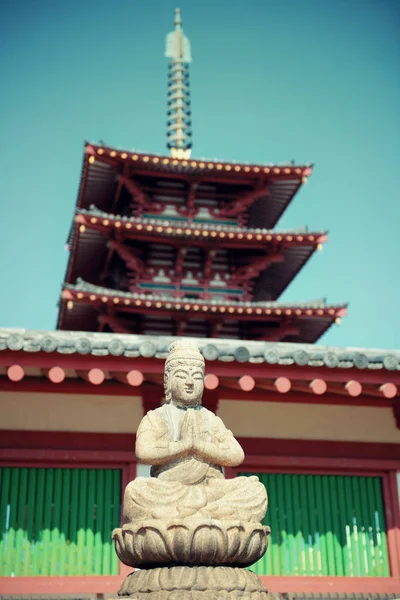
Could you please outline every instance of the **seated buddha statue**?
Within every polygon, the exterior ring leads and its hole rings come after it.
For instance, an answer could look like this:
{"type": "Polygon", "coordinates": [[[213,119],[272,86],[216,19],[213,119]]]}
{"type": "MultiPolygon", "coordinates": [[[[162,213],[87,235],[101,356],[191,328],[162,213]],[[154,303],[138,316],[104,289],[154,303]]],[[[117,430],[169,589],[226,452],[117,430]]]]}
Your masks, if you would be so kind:
{"type": "Polygon", "coordinates": [[[188,518],[239,521],[246,523],[259,523],[263,520],[267,507],[267,495],[264,487],[255,476],[224,479],[223,467],[235,467],[241,464],[244,458],[243,450],[231,432],[225,426],[221,419],[201,405],[204,383],[204,359],[196,345],[181,339],[170,346],[164,372],[165,404],[145,415],[138,428],[136,440],[136,455],[139,462],[151,465],[151,478],[139,477],[127,485],[124,501],[124,520],[125,524],[157,519],[184,519],[188,518]]]}

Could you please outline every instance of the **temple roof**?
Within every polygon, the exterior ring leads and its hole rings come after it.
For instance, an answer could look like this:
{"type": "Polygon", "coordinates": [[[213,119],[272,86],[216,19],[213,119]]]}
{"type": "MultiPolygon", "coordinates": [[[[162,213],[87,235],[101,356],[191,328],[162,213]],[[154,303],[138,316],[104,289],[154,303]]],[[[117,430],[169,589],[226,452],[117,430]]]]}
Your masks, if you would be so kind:
{"type": "Polygon", "coordinates": [[[257,200],[251,208],[252,220],[267,228],[273,227],[297,191],[312,173],[311,165],[298,166],[291,164],[279,165],[230,163],[204,159],[173,159],[169,157],[119,150],[87,143],[85,147],[80,188],[78,199],[78,208],[89,208],[92,204],[102,211],[111,212],[120,174],[126,173],[125,177],[135,176],[140,186],[156,181],[181,180],[189,184],[193,182],[198,187],[196,194],[208,191],[205,186],[213,184],[216,194],[257,193],[257,200]]]}
{"type": "Polygon", "coordinates": [[[276,300],[312,255],[327,239],[326,232],[308,232],[306,228],[283,231],[274,231],[258,228],[247,229],[237,226],[224,225],[184,224],[162,219],[146,219],[113,215],[92,208],[77,210],[71,240],[74,250],[74,260],[70,261],[67,276],[67,282],[74,283],[78,277],[97,283],[101,283],[99,278],[109,252],[109,240],[118,236],[119,241],[126,240],[141,242],[164,244],[177,247],[201,247],[205,249],[222,248],[243,249],[242,259],[253,251],[265,257],[265,264],[254,270],[251,279],[258,282],[256,288],[257,298],[276,300]],[[273,255],[277,255],[278,260],[274,263],[273,255]]]}
{"type": "MultiPolygon", "coordinates": [[[[194,338],[207,361],[252,363],[256,364],[263,363],[282,365],[296,365],[302,367],[328,367],[332,369],[346,369],[400,371],[400,350],[371,349],[352,347],[335,347],[301,343],[293,344],[282,342],[277,343],[220,339],[194,338]]],[[[133,335],[79,331],[44,331],[9,328],[0,328],[0,351],[8,350],[30,352],[55,352],[61,354],[74,354],[100,356],[123,356],[131,358],[142,357],[165,360],[169,344],[177,338],[172,336],[163,336],[133,335]]]]}
{"type": "Polygon", "coordinates": [[[130,333],[138,327],[147,334],[158,335],[178,335],[207,337],[207,331],[213,330],[212,337],[281,340],[293,342],[305,341],[310,343],[314,342],[336,321],[346,314],[346,305],[327,305],[323,299],[306,303],[283,303],[266,301],[256,302],[233,302],[213,296],[211,300],[181,298],[175,298],[171,295],[132,293],[96,286],[81,280],[76,284],[64,284],[59,315],[58,327],[69,330],[86,329],[92,331],[97,331],[100,325],[110,327],[115,332],[125,332],[130,333]],[[185,331],[180,331],[179,327],[186,322],[185,331]]]}

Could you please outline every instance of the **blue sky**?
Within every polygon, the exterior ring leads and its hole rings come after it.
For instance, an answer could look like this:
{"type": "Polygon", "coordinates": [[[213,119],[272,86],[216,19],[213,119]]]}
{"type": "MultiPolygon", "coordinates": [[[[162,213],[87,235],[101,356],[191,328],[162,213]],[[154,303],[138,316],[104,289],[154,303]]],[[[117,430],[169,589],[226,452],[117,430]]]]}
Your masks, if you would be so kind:
{"type": "MultiPolygon", "coordinates": [[[[193,62],[191,68],[194,143],[193,156],[252,162],[316,162],[314,173],[277,225],[284,229],[307,224],[311,230],[329,229],[329,241],[322,252],[312,258],[281,298],[286,301],[302,301],[325,296],[330,303],[349,302],[349,315],[322,338],[319,343],[344,346],[399,348],[400,342],[399,296],[400,222],[399,180],[400,104],[400,2],[387,0],[223,0],[195,2],[180,1],[185,31],[192,43],[193,62]]],[[[0,100],[0,325],[52,330],[55,326],[58,299],[68,257],[65,244],[76,201],[84,140],[104,140],[109,146],[165,153],[167,59],[163,57],[165,35],[171,30],[175,3],[168,0],[149,1],[67,0],[2,0],[0,7],[0,74],[2,85],[0,100]]]]}

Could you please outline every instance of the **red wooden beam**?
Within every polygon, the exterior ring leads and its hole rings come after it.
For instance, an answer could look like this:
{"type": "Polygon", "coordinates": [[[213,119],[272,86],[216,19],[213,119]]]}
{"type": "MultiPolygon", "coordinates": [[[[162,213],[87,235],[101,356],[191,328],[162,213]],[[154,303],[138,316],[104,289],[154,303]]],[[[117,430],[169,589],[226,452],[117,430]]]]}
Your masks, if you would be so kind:
{"type": "MultiPolygon", "coordinates": [[[[14,430],[0,430],[0,448],[24,449],[28,453],[31,449],[50,450],[55,450],[59,449],[65,452],[73,450],[83,451],[108,452],[131,452],[135,444],[135,434],[127,433],[68,432],[64,431],[31,431],[27,430],[23,432],[14,430]]],[[[131,455],[132,460],[135,460],[135,456],[131,455]]]]}
{"type": "Polygon", "coordinates": [[[86,371],[77,371],[78,376],[93,385],[100,385],[104,382],[105,376],[104,371],[98,367],[94,367],[86,371]]]}
{"type": "Polygon", "coordinates": [[[210,212],[214,217],[219,218],[235,216],[245,211],[258,199],[264,196],[270,195],[269,185],[262,184],[261,186],[259,183],[259,187],[249,192],[243,194],[237,197],[234,202],[222,208],[218,211],[212,209],[210,212]]]}
{"type": "Polygon", "coordinates": [[[276,391],[281,394],[285,394],[289,392],[291,388],[291,381],[289,378],[281,376],[274,381],[268,382],[261,382],[257,380],[256,386],[261,389],[271,391],[276,391]]]}
{"type": "Polygon", "coordinates": [[[259,274],[273,264],[282,262],[284,258],[283,254],[277,252],[273,252],[263,257],[261,257],[251,262],[247,265],[239,268],[235,270],[231,277],[232,282],[242,281],[246,281],[254,278],[259,276],[259,274]]]}
{"type": "Polygon", "coordinates": [[[140,274],[144,271],[145,267],[144,263],[140,260],[136,254],[134,249],[129,247],[114,240],[109,240],[107,244],[109,248],[117,252],[118,254],[125,263],[127,267],[136,273],[140,274]]]}
{"type": "MultiPolygon", "coordinates": [[[[133,358],[122,356],[95,356],[91,354],[86,355],[53,353],[4,350],[0,352],[0,366],[9,367],[17,362],[22,367],[52,368],[55,364],[65,369],[78,369],[87,370],[93,367],[98,367],[108,371],[128,372],[134,366],[145,373],[162,373],[164,368],[164,361],[154,357],[149,358],[141,357],[133,358]]],[[[362,385],[367,384],[382,385],[382,381],[389,380],[396,385],[400,385],[400,371],[360,370],[356,368],[342,369],[334,369],[323,366],[319,367],[271,364],[264,362],[256,363],[245,363],[246,373],[257,379],[274,379],[280,376],[286,376],[293,380],[308,382],[317,378],[324,378],[327,382],[344,383],[353,379],[359,381],[362,385]]],[[[232,369],[238,366],[243,370],[243,363],[232,362],[227,363],[216,360],[213,364],[213,371],[219,378],[232,376],[232,369]]],[[[386,403],[384,398],[377,400],[370,397],[370,400],[380,406],[391,406],[391,402],[386,403]]]]}
{"type": "Polygon", "coordinates": [[[324,577],[288,576],[284,577],[272,576],[261,576],[260,579],[267,590],[272,593],[293,593],[297,594],[312,593],[340,593],[363,594],[368,595],[372,593],[379,594],[396,594],[400,592],[400,580],[396,578],[372,577],[324,577]]]}
{"type": "MultiPolygon", "coordinates": [[[[143,207],[147,202],[147,198],[143,192],[140,186],[134,180],[134,179],[127,176],[123,174],[119,174],[118,180],[123,184],[124,184],[127,189],[130,193],[135,201],[143,207]]],[[[104,161],[103,157],[101,160],[104,161]]]]}
{"type": "MultiPolygon", "coordinates": [[[[189,192],[187,198],[186,205],[183,207],[178,207],[177,210],[178,213],[190,219],[194,217],[198,212],[198,207],[196,210],[195,205],[196,191],[198,187],[198,182],[192,182],[189,186],[189,192]]],[[[168,192],[171,194],[171,191],[168,192]]]]}
{"type": "Polygon", "coordinates": [[[0,577],[0,588],[3,595],[9,595],[40,594],[44,595],[59,594],[77,594],[81,593],[94,594],[99,594],[110,593],[116,595],[123,579],[119,576],[57,576],[17,577],[0,577]]]}
{"type": "Polygon", "coordinates": [[[395,501],[395,497],[392,493],[391,482],[387,473],[382,477],[383,497],[383,501],[387,533],[387,540],[390,568],[390,572],[393,577],[400,578],[400,556],[398,553],[398,537],[400,532],[397,528],[394,513],[399,513],[399,505],[395,501]]]}
{"type": "Polygon", "coordinates": [[[212,262],[218,250],[214,249],[209,249],[205,251],[204,272],[204,278],[207,279],[209,278],[212,270],[212,262]]]}
{"type": "Polygon", "coordinates": [[[141,390],[142,398],[142,402],[144,414],[146,414],[149,410],[153,410],[161,406],[161,402],[164,394],[162,388],[157,385],[148,384],[143,386],[141,390]]]}
{"type": "Polygon", "coordinates": [[[187,249],[186,247],[180,247],[177,249],[176,256],[175,271],[176,275],[178,278],[181,276],[183,268],[183,264],[187,249]]]}
{"type": "Polygon", "coordinates": [[[144,377],[142,372],[138,370],[132,370],[125,374],[111,372],[110,375],[115,379],[132,387],[137,387],[141,386],[144,380],[144,377]]]}
{"type": "Polygon", "coordinates": [[[336,394],[347,396],[356,397],[360,396],[363,388],[360,382],[354,379],[344,382],[344,385],[329,383],[328,385],[328,389],[336,394]]]}
{"type": "Polygon", "coordinates": [[[398,393],[398,388],[395,384],[391,383],[384,383],[378,387],[369,385],[363,385],[363,394],[375,397],[383,397],[389,399],[395,398],[398,393]]]}
{"type": "Polygon", "coordinates": [[[322,395],[326,393],[327,389],[327,384],[324,379],[316,378],[307,384],[300,382],[292,382],[292,386],[294,391],[299,391],[307,393],[310,393],[318,395],[322,395]]]}
{"type": "Polygon", "coordinates": [[[240,390],[247,393],[253,390],[255,386],[255,382],[254,378],[246,374],[237,379],[235,378],[228,378],[224,380],[223,385],[228,388],[236,390],[240,390]]]}
{"type": "MultiPolygon", "coordinates": [[[[353,475],[361,475],[367,472],[372,476],[382,476],[384,471],[400,469],[400,459],[391,460],[385,459],[371,459],[336,457],[333,458],[324,456],[308,456],[286,455],[272,456],[252,455],[246,454],[244,461],[236,471],[251,471],[257,469],[260,473],[265,472],[296,472],[300,470],[306,472],[316,472],[324,474],[333,473],[339,474],[345,472],[351,471],[353,475]]],[[[319,440],[314,440],[316,444],[321,443],[319,440]]]]}
{"type": "MultiPolygon", "coordinates": [[[[99,323],[103,325],[108,325],[114,333],[132,334],[134,332],[132,326],[128,326],[126,323],[126,320],[118,318],[109,314],[101,313],[98,317],[99,323]]],[[[130,325],[134,325],[133,321],[130,325]]]]}
{"type": "MultiPolygon", "coordinates": [[[[344,458],[361,459],[367,464],[371,459],[380,461],[382,471],[396,470],[400,465],[400,444],[369,442],[352,442],[340,441],[300,439],[240,437],[238,440],[247,455],[257,456],[263,456],[266,464],[269,456],[325,457],[340,459],[344,458]]],[[[103,452],[132,452],[135,444],[135,435],[131,433],[105,433],[83,432],[47,431],[36,431],[0,430],[0,448],[10,448],[24,450],[28,455],[31,449],[52,450],[60,449],[63,453],[72,450],[103,452]]],[[[393,490],[397,493],[396,476],[393,490]]]]}
{"type": "Polygon", "coordinates": [[[394,555],[394,559],[397,563],[397,567],[399,570],[400,562],[400,500],[398,491],[397,474],[393,469],[388,475],[389,481],[389,486],[391,497],[391,506],[393,513],[394,535],[394,542],[396,546],[396,554],[394,555]]]}

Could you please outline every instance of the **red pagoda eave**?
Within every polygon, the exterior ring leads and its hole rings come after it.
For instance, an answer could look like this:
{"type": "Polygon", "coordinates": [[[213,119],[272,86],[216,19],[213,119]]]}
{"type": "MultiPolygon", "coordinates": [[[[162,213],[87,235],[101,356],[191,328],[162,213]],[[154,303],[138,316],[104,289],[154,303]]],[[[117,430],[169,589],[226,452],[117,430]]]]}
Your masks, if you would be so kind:
{"type": "Polygon", "coordinates": [[[204,159],[179,159],[163,156],[113,149],[115,148],[86,144],[85,153],[88,157],[88,163],[93,164],[97,159],[106,162],[112,165],[124,163],[128,160],[152,173],[157,172],[179,174],[205,175],[209,176],[213,171],[217,175],[228,177],[230,181],[236,181],[244,175],[246,184],[253,174],[265,174],[282,179],[299,178],[306,178],[312,174],[312,165],[275,165],[249,164],[226,162],[204,159]]]}
{"type": "Polygon", "coordinates": [[[67,301],[67,308],[72,309],[75,302],[99,306],[119,308],[125,312],[148,313],[153,310],[160,314],[182,313],[211,316],[222,316],[226,319],[255,320],[263,321],[267,315],[269,320],[275,319],[279,320],[283,317],[300,317],[329,318],[333,321],[347,314],[347,305],[317,307],[310,305],[301,306],[297,305],[284,305],[272,302],[257,302],[247,303],[221,301],[217,303],[200,299],[196,300],[188,299],[179,300],[172,298],[140,295],[135,293],[126,293],[84,284],[89,289],[81,291],[79,283],[77,286],[69,285],[62,290],[62,299],[67,301]]]}
{"type": "Polygon", "coordinates": [[[224,247],[246,247],[250,248],[263,247],[268,243],[284,245],[307,246],[317,246],[327,241],[327,232],[316,232],[304,233],[249,229],[220,225],[216,226],[212,224],[181,224],[164,220],[144,220],[140,218],[129,218],[107,214],[98,215],[93,212],[80,210],[75,217],[75,221],[79,226],[79,231],[83,233],[86,227],[102,232],[123,234],[124,238],[132,237],[152,242],[156,238],[167,238],[170,243],[172,238],[177,241],[197,240],[203,245],[214,242],[222,242],[224,247]]]}

